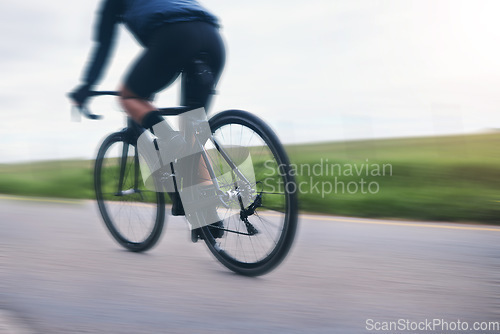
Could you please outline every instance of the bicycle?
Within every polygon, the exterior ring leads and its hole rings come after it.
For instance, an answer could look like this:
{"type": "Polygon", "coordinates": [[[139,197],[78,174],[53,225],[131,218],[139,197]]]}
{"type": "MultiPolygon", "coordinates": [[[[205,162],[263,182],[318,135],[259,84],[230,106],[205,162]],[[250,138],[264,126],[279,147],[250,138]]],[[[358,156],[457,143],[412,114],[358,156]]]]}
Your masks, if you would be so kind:
{"type": "MultiPolygon", "coordinates": [[[[218,226],[206,225],[199,229],[199,234],[217,260],[230,270],[243,275],[255,276],[267,273],[280,264],[289,252],[296,233],[298,216],[298,204],[295,182],[287,154],[274,132],[260,118],[242,110],[227,110],[214,115],[208,121],[211,133],[206,143],[198,143],[203,161],[213,181],[219,204],[215,209],[221,222],[218,226]],[[233,160],[240,158],[231,156],[232,152],[225,148],[235,146],[245,147],[250,157],[255,178],[241,186],[241,180],[246,178],[233,160]],[[245,190],[252,200],[252,204],[244,206],[241,199],[245,190]],[[238,207],[228,205],[229,200],[237,203],[238,207]],[[222,235],[214,236],[217,229],[222,230],[222,235]]],[[[126,128],[111,134],[102,142],[95,161],[94,176],[94,186],[99,209],[106,226],[114,239],[123,247],[134,252],[146,251],[156,244],[162,232],[165,219],[165,197],[161,189],[151,190],[145,187],[140,169],[142,155],[137,148],[139,137],[145,130],[128,117],[126,128]]],[[[164,117],[178,116],[196,108],[188,106],[158,109],[164,117]]],[[[174,163],[170,163],[171,172],[168,176],[176,187],[182,188],[183,180],[177,179],[174,163]]],[[[92,114],[87,108],[81,108],[81,113],[87,118],[98,119],[102,116],[92,114]]],[[[90,96],[117,95],[114,91],[92,91],[90,96]]]]}

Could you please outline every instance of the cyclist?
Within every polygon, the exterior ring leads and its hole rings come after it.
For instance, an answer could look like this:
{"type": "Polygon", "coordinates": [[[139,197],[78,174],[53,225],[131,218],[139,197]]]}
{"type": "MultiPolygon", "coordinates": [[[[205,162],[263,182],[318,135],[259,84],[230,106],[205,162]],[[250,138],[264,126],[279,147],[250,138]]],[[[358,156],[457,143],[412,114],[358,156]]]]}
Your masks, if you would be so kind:
{"type": "MultiPolygon", "coordinates": [[[[155,94],[170,85],[182,72],[181,105],[196,105],[207,109],[212,91],[222,72],[225,59],[225,49],[218,31],[218,19],[195,0],[104,0],[101,6],[94,38],[96,43],[82,79],[82,84],[75,89],[71,95],[73,101],[80,107],[84,104],[90,91],[100,78],[112,49],[118,23],[123,23],[145,49],[129,70],[120,89],[120,104],[128,115],[135,121],[147,129],[158,128],[159,123],[164,129],[163,133],[174,133],[164,120],[152,103],[155,94]],[[207,64],[210,70],[211,87],[201,84],[197,77],[199,73],[197,58],[207,64]]],[[[172,214],[182,216],[183,210],[178,193],[169,193],[173,203],[172,214]]]]}

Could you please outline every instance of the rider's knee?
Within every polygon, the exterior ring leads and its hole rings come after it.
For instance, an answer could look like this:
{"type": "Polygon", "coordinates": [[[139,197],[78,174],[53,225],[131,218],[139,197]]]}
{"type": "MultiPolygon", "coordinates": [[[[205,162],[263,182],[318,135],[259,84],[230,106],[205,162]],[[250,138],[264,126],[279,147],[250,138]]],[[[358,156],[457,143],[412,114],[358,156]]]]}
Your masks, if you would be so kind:
{"type": "Polygon", "coordinates": [[[132,92],[129,88],[124,85],[119,88],[119,95],[118,97],[120,101],[126,100],[129,99],[135,99],[139,98],[139,96],[132,92]]]}
{"type": "Polygon", "coordinates": [[[124,85],[119,88],[119,97],[118,97],[121,104],[126,103],[127,100],[140,100],[148,102],[152,102],[153,100],[154,94],[153,94],[149,97],[144,97],[134,92],[129,88],[125,85],[124,85]]]}
{"type": "Polygon", "coordinates": [[[140,98],[124,85],[125,86],[120,87],[119,91],[118,100],[120,101],[118,101],[120,105],[123,109],[128,110],[129,103],[128,102],[132,100],[140,99],[140,98]]]}

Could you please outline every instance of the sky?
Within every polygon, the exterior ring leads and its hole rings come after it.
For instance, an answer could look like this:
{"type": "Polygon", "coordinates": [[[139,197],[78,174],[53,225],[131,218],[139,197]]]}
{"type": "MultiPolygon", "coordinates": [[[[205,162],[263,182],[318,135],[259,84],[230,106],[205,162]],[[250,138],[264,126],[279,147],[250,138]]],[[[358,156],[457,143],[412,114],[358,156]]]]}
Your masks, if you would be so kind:
{"type": "MultiPolygon", "coordinates": [[[[428,0],[364,0],[272,0],[239,1],[207,0],[200,2],[220,18],[227,54],[227,62],[211,112],[215,113],[227,109],[245,109],[266,120],[285,143],[295,143],[478,132],[500,127],[500,22],[497,18],[500,8],[500,0],[428,0]]],[[[92,45],[91,39],[99,0],[36,0],[10,1],[0,3],[0,29],[2,36],[0,47],[0,107],[3,117],[0,127],[0,163],[23,161],[94,157],[99,144],[106,135],[123,127],[126,118],[113,97],[96,98],[91,105],[93,112],[105,115],[104,120],[71,122],[69,101],[64,95],[78,85],[92,45]]],[[[120,28],[119,37],[112,62],[98,88],[111,91],[118,87],[128,67],[142,50],[125,28],[120,28]]],[[[157,96],[157,106],[172,106],[178,103],[179,87],[177,83],[157,96]]]]}

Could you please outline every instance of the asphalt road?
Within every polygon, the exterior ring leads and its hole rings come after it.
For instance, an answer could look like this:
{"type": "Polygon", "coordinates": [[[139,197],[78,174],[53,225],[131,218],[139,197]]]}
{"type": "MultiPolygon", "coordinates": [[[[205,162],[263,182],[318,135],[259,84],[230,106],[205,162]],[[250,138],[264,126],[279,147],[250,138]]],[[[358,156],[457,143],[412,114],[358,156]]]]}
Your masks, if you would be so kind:
{"type": "Polygon", "coordinates": [[[376,322],[408,320],[416,323],[436,319],[452,322],[500,321],[500,228],[478,225],[423,223],[371,220],[336,217],[302,216],[296,243],[286,261],[272,273],[258,278],[241,277],[230,272],[215,261],[202,242],[191,244],[187,227],[182,218],[168,216],[166,228],[158,246],[143,255],[122,250],[110,237],[101,222],[94,202],[60,203],[7,198],[0,196],[0,333],[343,333],[387,332],[366,329],[376,322]]]}

